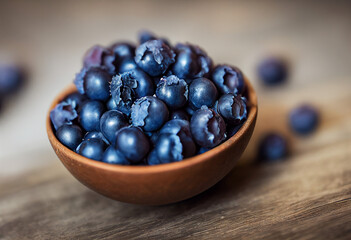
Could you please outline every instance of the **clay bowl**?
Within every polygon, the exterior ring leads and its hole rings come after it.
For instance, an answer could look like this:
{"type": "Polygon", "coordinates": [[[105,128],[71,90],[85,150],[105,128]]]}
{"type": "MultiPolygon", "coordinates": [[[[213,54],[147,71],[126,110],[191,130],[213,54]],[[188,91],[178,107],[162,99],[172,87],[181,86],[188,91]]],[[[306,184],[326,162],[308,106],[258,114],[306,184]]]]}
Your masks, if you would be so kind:
{"type": "Polygon", "coordinates": [[[49,115],[50,110],[54,108],[56,104],[69,94],[76,91],[76,88],[72,85],[58,95],[53,102],[47,115],[46,123],[48,138],[55,152],[61,161],[74,177],[89,188],[99,193],[108,197],[119,201],[137,204],[154,205],[162,205],[176,202],[190,198],[206,190],[215,184],[231,171],[236,162],[244,151],[250,139],[254,129],[257,115],[257,97],[250,83],[246,80],[249,101],[251,106],[249,110],[248,119],[235,135],[220,145],[205,153],[187,159],[179,162],[152,166],[131,166],[113,165],[88,159],[70,150],[60,143],[55,136],[50,120],[49,115]]]}

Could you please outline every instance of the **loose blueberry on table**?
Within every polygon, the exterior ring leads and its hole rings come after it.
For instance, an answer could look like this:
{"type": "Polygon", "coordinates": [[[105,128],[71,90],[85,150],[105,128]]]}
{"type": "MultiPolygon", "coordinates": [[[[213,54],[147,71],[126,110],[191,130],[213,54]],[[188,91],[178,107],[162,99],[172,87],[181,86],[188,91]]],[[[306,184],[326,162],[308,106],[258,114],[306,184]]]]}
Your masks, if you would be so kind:
{"type": "Polygon", "coordinates": [[[139,45],[127,42],[117,42],[106,48],[96,44],[87,51],[83,59],[83,67],[73,80],[78,91],[68,95],[57,104],[50,113],[51,122],[59,141],[68,148],[85,157],[110,164],[127,165],[153,165],[177,162],[208,151],[222,143],[237,133],[247,118],[249,110],[248,96],[246,96],[244,76],[237,67],[224,64],[213,66],[212,60],[204,50],[195,45],[178,43],[172,47],[167,39],[161,38],[152,33],[144,31],[139,36],[139,45]]]}
{"type": "Polygon", "coordinates": [[[24,69],[20,66],[16,64],[12,63],[0,63],[0,98],[8,97],[9,96],[17,92],[22,86],[25,82],[26,78],[26,75],[24,69]]]}
{"type": "Polygon", "coordinates": [[[287,80],[288,74],[288,65],[285,60],[279,57],[272,56],[263,60],[258,66],[257,70],[258,76],[262,81],[264,84],[269,86],[278,85],[283,83],[287,80]]]}
{"type": "Polygon", "coordinates": [[[292,110],[289,116],[289,121],[291,129],[298,134],[303,135],[307,135],[311,133],[317,128],[319,121],[319,114],[317,110],[317,109],[310,105],[306,104],[304,104],[292,110]]]}
{"type": "Polygon", "coordinates": [[[268,133],[261,139],[258,150],[258,160],[262,162],[274,162],[283,159],[287,156],[288,152],[288,144],[286,138],[282,135],[278,133],[272,132],[268,133]]]}
{"type": "Polygon", "coordinates": [[[0,63],[0,113],[4,102],[9,99],[9,98],[20,90],[26,81],[27,78],[26,73],[23,68],[19,65],[14,63],[0,63]]]}

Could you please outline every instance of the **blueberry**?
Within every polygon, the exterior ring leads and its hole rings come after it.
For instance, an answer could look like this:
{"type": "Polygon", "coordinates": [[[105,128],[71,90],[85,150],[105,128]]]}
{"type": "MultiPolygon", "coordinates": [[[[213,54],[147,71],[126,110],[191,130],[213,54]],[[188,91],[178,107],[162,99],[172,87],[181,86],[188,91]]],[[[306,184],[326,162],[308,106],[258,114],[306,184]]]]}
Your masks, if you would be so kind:
{"type": "Polygon", "coordinates": [[[110,46],[109,49],[116,55],[118,59],[130,58],[134,58],[135,50],[135,46],[133,43],[125,42],[117,42],[110,46]]]}
{"type": "Polygon", "coordinates": [[[161,134],[159,137],[155,147],[157,159],[162,163],[168,163],[173,162],[180,161],[184,158],[182,154],[183,150],[183,146],[182,144],[179,136],[175,134],[161,134]]]}
{"type": "Polygon", "coordinates": [[[263,81],[264,84],[269,85],[276,85],[282,83],[287,79],[288,73],[288,67],[285,61],[284,60],[277,57],[269,57],[261,62],[258,67],[258,74],[259,78],[263,81]]]}
{"type": "Polygon", "coordinates": [[[176,57],[175,62],[171,69],[172,73],[182,79],[192,79],[201,77],[205,76],[210,72],[212,65],[212,61],[203,50],[196,46],[189,44],[177,44],[175,47],[176,57]]]}
{"type": "Polygon", "coordinates": [[[84,137],[83,140],[84,142],[84,140],[93,139],[99,139],[103,140],[106,144],[106,145],[110,145],[110,143],[101,132],[95,131],[90,131],[92,132],[87,132],[84,137]]]}
{"type": "Polygon", "coordinates": [[[99,131],[100,129],[100,119],[106,109],[104,104],[98,101],[94,101],[92,100],[90,101],[86,101],[83,105],[81,109],[79,117],[79,121],[82,127],[87,131],[99,131]]]}
{"type": "Polygon", "coordinates": [[[113,147],[115,146],[109,146],[105,151],[102,158],[102,161],[106,163],[113,164],[126,165],[130,165],[130,163],[122,153],[118,150],[113,147]]]}
{"type": "Polygon", "coordinates": [[[174,161],[179,161],[179,156],[181,156],[180,161],[184,158],[190,157],[194,155],[196,151],[196,146],[192,138],[190,130],[189,122],[185,120],[174,119],[176,120],[171,120],[166,123],[159,132],[159,135],[155,147],[158,153],[158,157],[161,162],[165,163],[168,161],[173,162],[174,161]],[[174,145],[178,149],[169,149],[174,145]],[[171,154],[173,157],[168,156],[168,160],[166,154],[171,154]]]}
{"type": "Polygon", "coordinates": [[[319,122],[319,116],[318,111],[312,106],[304,104],[292,110],[289,117],[289,123],[292,130],[299,134],[304,135],[312,133],[317,127],[319,122]]]}
{"type": "Polygon", "coordinates": [[[157,86],[156,92],[156,96],[160,99],[163,100],[170,109],[178,109],[182,107],[187,103],[188,97],[188,86],[186,82],[182,79],[180,79],[176,76],[174,75],[170,75],[172,76],[165,77],[160,80],[157,86]]]}
{"type": "Polygon", "coordinates": [[[84,78],[86,74],[87,70],[87,69],[83,67],[80,72],[76,74],[74,81],[73,81],[77,89],[80,94],[85,94],[84,85],[84,78]]]}
{"type": "Polygon", "coordinates": [[[123,113],[117,110],[109,110],[103,114],[100,120],[100,129],[102,133],[111,144],[113,145],[115,144],[116,132],[122,128],[128,126],[128,121],[123,113]]]}
{"type": "Polygon", "coordinates": [[[109,73],[105,70],[101,68],[97,67],[93,67],[88,69],[83,68],[79,74],[77,74],[74,82],[78,90],[82,94],[86,94],[89,99],[96,100],[106,101],[110,97],[109,88],[109,82],[111,81],[111,77],[109,73]]]}
{"type": "Polygon", "coordinates": [[[169,114],[167,107],[164,102],[155,97],[151,96],[147,96],[139,99],[135,101],[132,107],[131,112],[131,117],[133,126],[141,127],[145,131],[156,131],[168,120],[169,114]]]}
{"type": "Polygon", "coordinates": [[[287,154],[288,152],[288,148],[286,139],[281,135],[277,133],[269,133],[263,137],[260,142],[259,147],[259,160],[264,161],[276,161],[276,160],[284,158],[287,154]]]}
{"type": "Polygon", "coordinates": [[[99,45],[94,45],[96,46],[91,47],[86,53],[83,59],[83,63],[85,68],[88,69],[92,67],[102,67],[106,69],[110,74],[114,74],[116,70],[115,68],[115,64],[116,58],[112,51],[99,45]]]}
{"type": "Polygon", "coordinates": [[[211,148],[221,143],[225,136],[226,127],[223,118],[213,110],[204,106],[195,112],[191,119],[190,126],[191,132],[193,137],[197,144],[203,147],[211,148]]]}
{"type": "Polygon", "coordinates": [[[74,151],[76,151],[75,150],[82,140],[83,136],[83,133],[80,127],[76,125],[68,124],[63,124],[62,126],[58,128],[56,132],[56,136],[61,143],[70,149],[74,151]]]}
{"type": "Polygon", "coordinates": [[[19,90],[21,88],[25,81],[26,75],[24,71],[20,66],[13,64],[2,64],[4,65],[0,65],[0,98],[13,94],[19,90]]]}
{"type": "Polygon", "coordinates": [[[173,119],[164,124],[164,126],[160,129],[159,133],[162,134],[166,133],[173,134],[183,135],[191,138],[192,136],[191,134],[189,122],[185,120],[175,119],[173,119]]]}
{"type": "Polygon", "coordinates": [[[139,43],[142,44],[148,41],[152,40],[156,40],[157,38],[152,32],[145,30],[141,31],[138,34],[139,43]]]}
{"type": "Polygon", "coordinates": [[[139,162],[145,158],[148,153],[150,149],[150,145],[149,141],[147,137],[139,128],[133,127],[125,127],[118,131],[117,135],[116,136],[116,149],[117,149],[122,152],[122,153],[130,162],[135,163],[139,162]]]}
{"type": "Polygon", "coordinates": [[[219,65],[214,68],[212,75],[212,79],[215,84],[220,92],[223,94],[231,93],[234,94],[242,94],[245,88],[245,84],[243,75],[241,71],[237,68],[232,66],[226,65],[219,65]]]}
{"type": "Polygon", "coordinates": [[[50,111],[50,118],[53,125],[56,130],[64,124],[66,123],[71,124],[78,116],[76,109],[76,103],[68,99],[67,101],[63,101],[56,105],[54,109],[50,111]]]}
{"type": "Polygon", "coordinates": [[[108,110],[116,110],[117,108],[117,107],[116,103],[112,97],[110,98],[109,99],[106,103],[106,106],[108,110]]]}
{"type": "Polygon", "coordinates": [[[178,119],[174,119],[165,123],[161,129],[160,128],[159,134],[175,134],[179,136],[180,136],[182,143],[186,142],[190,144],[185,146],[185,151],[188,152],[192,152],[192,147],[193,149],[195,145],[193,141],[190,129],[190,125],[189,121],[185,120],[178,119]]]}
{"type": "Polygon", "coordinates": [[[77,109],[82,106],[82,105],[87,99],[87,97],[86,96],[81,94],[78,92],[74,92],[65,97],[63,101],[67,101],[69,100],[75,104],[76,108],[77,109]]]}
{"type": "Polygon", "coordinates": [[[166,72],[166,71],[171,64],[174,63],[174,59],[175,55],[171,48],[162,41],[160,40],[150,40],[140,45],[136,50],[135,62],[137,63],[139,67],[151,76],[157,76],[161,75],[166,72]]]}
{"type": "Polygon", "coordinates": [[[137,69],[139,69],[138,65],[135,63],[134,58],[128,57],[121,59],[118,63],[116,69],[117,69],[116,72],[119,73],[123,73],[137,69]]]}
{"type": "Polygon", "coordinates": [[[155,91],[154,86],[154,84],[152,78],[140,69],[136,69],[132,71],[131,71],[129,76],[132,78],[134,78],[136,80],[137,84],[136,88],[133,88],[135,93],[135,97],[138,98],[144,97],[145,96],[149,96],[153,95],[155,91]]]}
{"type": "Polygon", "coordinates": [[[109,84],[112,78],[111,77],[106,71],[100,68],[90,68],[86,73],[84,80],[84,84],[83,85],[85,90],[85,94],[91,99],[94,100],[98,100],[105,101],[110,97],[109,88],[109,84]]]}
{"type": "Polygon", "coordinates": [[[154,94],[154,87],[153,83],[151,79],[147,74],[140,70],[134,70],[129,72],[123,73],[114,77],[113,78],[110,86],[111,90],[111,94],[116,104],[116,109],[117,109],[128,115],[130,114],[130,109],[135,99],[154,94]]]}
{"type": "Polygon", "coordinates": [[[149,153],[147,157],[147,161],[148,165],[156,165],[161,164],[160,160],[158,159],[156,150],[155,149],[153,150],[149,153]]]}
{"type": "Polygon", "coordinates": [[[189,102],[190,106],[194,109],[198,109],[202,107],[204,105],[209,107],[213,106],[217,98],[218,93],[216,87],[213,83],[213,82],[206,78],[197,78],[192,81],[189,87],[189,102]]]}
{"type": "Polygon", "coordinates": [[[172,111],[170,114],[170,118],[171,120],[174,119],[186,120],[189,121],[190,119],[188,114],[183,110],[174,110],[176,111],[172,111]]]}
{"type": "Polygon", "coordinates": [[[149,31],[145,30],[141,31],[140,31],[138,35],[139,43],[142,44],[148,41],[153,40],[160,40],[166,44],[166,45],[170,46],[169,42],[168,40],[164,38],[160,38],[156,36],[156,35],[149,31]]]}
{"type": "Polygon", "coordinates": [[[135,94],[134,93],[133,88],[130,87],[124,84],[123,84],[122,80],[118,77],[114,77],[112,81],[110,86],[112,98],[115,103],[116,107],[116,109],[120,111],[129,116],[130,115],[130,111],[135,98],[135,94]]]}
{"type": "Polygon", "coordinates": [[[185,158],[195,155],[196,149],[195,143],[189,138],[185,137],[181,135],[173,134],[166,133],[159,136],[155,147],[157,158],[161,163],[167,163],[179,161],[183,160],[185,158]]]}
{"type": "Polygon", "coordinates": [[[207,152],[208,151],[212,149],[210,148],[201,147],[197,153],[197,155],[207,152]]]}
{"type": "Polygon", "coordinates": [[[85,54],[83,58],[83,63],[86,68],[88,68],[94,66],[94,67],[98,66],[102,66],[103,62],[103,55],[107,53],[108,50],[103,47],[99,45],[95,45],[89,49],[88,50],[85,54]]]}
{"type": "Polygon", "coordinates": [[[101,161],[106,148],[106,144],[100,139],[89,139],[80,143],[76,150],[77,153],[83,156],[97,161],[101,161]]]}
{"type": "Polygon", "coordinates": [[[246,99],[240,95],[234,95],[230,93],[224,95],[219,99],[217,109],[220,115],[224,118],[226,122],[233,125],[237,125],[241,123],[245,120],[246,120],[247,116],[246,99]]]}

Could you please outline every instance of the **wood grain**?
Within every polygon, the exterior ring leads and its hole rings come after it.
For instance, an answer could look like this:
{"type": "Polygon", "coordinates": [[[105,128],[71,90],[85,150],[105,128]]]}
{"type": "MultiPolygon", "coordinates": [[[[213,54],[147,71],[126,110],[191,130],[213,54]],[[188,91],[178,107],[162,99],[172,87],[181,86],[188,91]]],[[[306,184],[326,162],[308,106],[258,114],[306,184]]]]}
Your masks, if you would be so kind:
{"type": "Polygon", "coordinates": [[[350,148],[351,140],[310,153],[298,155],[282,163],[271,165],[263,165],[243,164],[234,169],[223,181],[208,191],[192,199],[176,204],[160,207],[149,207],[125,204],[106,199],[87,189],[66,173],[62,166],[56,166],[50,169],[45,169],[45,176],[39,172],[30,174],[6,186],[13,190],[2,191],[0,198],[1,225],[0,230],[1,236],[5,239],[120,239],[199,238],[206,239],[235,237],[248,239],[297,238],[327,238],[332,239],[339,238],[348,239],[351,235],[350,229],[351,219],[351,169],[349,164],[351,152],[350,148]]]}
{"type": "Polygon", "coordinates": [[[35,79],[19,107],[15,110],[7,110],[0,127],[2,136],[0,144],[0,239],[227,239],[351,239],[351,45],[351,4],[347,1],[338,1],[332,4],[327,1],[280,1],[210,2],[197,1],[177,2],[153,1],[146,3],[103,1],[103,5],[92,1],[80,1],[68,2],[62,1],[46,5],[44,1],[2,1],[0,11],[0,45],[10,49],[20,49],[24,59],[31,60],[35,79]],[[130,37],[141,27],[140,22],[173,39],[197,42],[206,49],[219,62],[235,63],[242,68],[257,90],[260,110],[253,138],[239,163],[228,176],[208,191],[191,199],[175,204],[158,207],[150,207],[121,203],[108,199],[89,190],[72,177],[51,151],[46,139],[46,145],[40,143],[45,137],[44,125],[45,113],[53,95],[70,82],[79,65],[80,53],[95,42],[106,43],[120,35],[130,37]],[[268,51],[287,53],[292,62],[293,72],[287,85],[272,89],[262,87],[255,76],[255,63],[268,51]],[[261,135],[270,130],[280,131],[289,138],[292,154],[284,161],[273,164],[255,164],[256,147],[261,135]],[[321,110],[322,122],[315,134],[304,138],[293,135],[287,125],[287,115],[290,109],[302,102],[311,102],[321,110]],[[11,144],[23,130],[19,126],[18,114],[30,114],[27,109],[31,106],[41,106],[33,112],[40,115],[28,120],[27,140],[20,139],[18,145],[30,146],[31,141],[38,143],[38,147],[19,151],[17,145],[11,144]],[[128,29],[118,24],[129,20],[128,29]],[[17,167],[20,171],[6,174],[9,170],[17,167]],[[163,17],[163,23],[159,23],[156,16],[163,17]],[[167,14],[169,9],[180,14],[167,14]],[[110,31],[114,26],[119,35],[110,31]],[[42,122],[36,124],[37,118],[42,118],[42,122]],[[134,13],[134,19],[130,19],[130,12],[134,13]],[[96,34],[89,34],[92,27],[96,34]],[[60,42],[56,49],[51,46],[60,42]]]}

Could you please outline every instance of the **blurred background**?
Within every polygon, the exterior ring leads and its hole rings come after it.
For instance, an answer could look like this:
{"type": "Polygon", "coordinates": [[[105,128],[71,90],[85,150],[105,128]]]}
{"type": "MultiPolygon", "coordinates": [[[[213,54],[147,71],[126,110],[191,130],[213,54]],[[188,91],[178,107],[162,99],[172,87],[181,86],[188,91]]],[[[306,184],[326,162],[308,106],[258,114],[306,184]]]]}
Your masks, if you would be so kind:
{"type": "MultiPolygon", "coordinates": [[[[142,29],[147,29],[170,39],[172,43],[181,42],[195,43],[204,48],[216,63],[228,63],[238,66],[252,82],[258,93],[259,101],[259,118],[254,137],[247,152],[254,152],[255,140],[260,132],[271,128],[286,131],[286,116],[291,107],[302,102],[310,102],[322,108],[323,124],[339,125],[332,121],[336,109],[345,107],[345,101],[350,101],[349,91],[337,92],[341,84],[350,90],[351,62],[351,5],[349,1],[264,1],[54,1],[8,1],[0,0],[0,56],[3,61],[13,60],[20,63],[28,69],[29,75],[28,82],[20,93],[10,99],[3,108],[0,114],[0,165],[0,177],[4,177],[32,168],[58,161],[48,142],[45,130],[45,119],[48,108],[53,98],[65,87],[71,83],[76,73],[80,71],[82,57],[88,48],[95,44],[108,45],[117,40],[132,40],[136,42],[137,32],[142,29]],[[291,72],[288,83],[272,89],[263,88],[257,77],[256,70],[258,62],[270,54],[284,55],[291,63],[291,72]],[[331,98],[335,99],[331,104],[331,98]]],[[[310,144],[322,141],[326,144],[335,140],[339,135],[327,139],[317,133],[314,141],[308,141],[307,147],[304,142],[300,147],[310,148],[310,144]]],[[[350,111],[349,105],[344,111],[350,111]]],[[[347,114],[338,110],[338,114],[347,114]]]]}
{"type": "MultiPolygon", "coordinates": [[[[235,210],[239,220],[246,219],[247,215],[259,216],[261,209],[270,209],[277,198],[274,191],[280,187],[287,203],[293,200],[295,205],[280,204],[282,212],[290,209],[294,214],[297,210],[289,206],[302,207],[294,202],[305,203],[305,199],[317,201],[306,206],[312,206],[319,201],[327,201],[331,198],[320,198],[319,193],[339,188],[349,195],[350,171],[349,167],[351,135],[351,1],[287,1],[260,0],[244,1],[119,1],[91,1],[0,0],[0,62],[19,62],[28,72],[27,82],[19,92],[6,100],[0,111],[0,198],[0,211],[9,220],[0,235],[10,232],[16,237],[16,227],[20,226],[35,233],[39,226],[49,226],[46,237],[67,227],[82,226],[97,230],[102,229],[101,224],[116,222],[119,217],[134,232],[135,223],[130,216],[134,214],[147,226],[153,222],[144,221],[149,216],[163,220],[164,224],[170,221],[179,221],[177,225],[172,223],[149,228],[157,236],[157,228],[163,233],[171,230],[169,226],[182,226],[183,221],[189,221],[192,227],[190,214],[195,214],[204,224],[195,226],[204,232],[223,233],[222,229],[206,222],[212,214],[211,207],[220,205],[220,214],[225,214],[222,205],[235,210]],[[239,67],[252,83],[258,95],[259,111],[256,130],[240,162],[249,162],[254,160],[259,139],[265,132],[278,131],[288,138],[292,154],[282,165],[264,166],[260,174],[256,167],[239,169],[224,180],[214,192],[179,205],[166,208],[151,209],[134,207],[111,201],[94,194],[79,183],[67,172],[57,158],[48,141],[45,126],[47,111],[54,97],[73,81],[74,76],[81,70],[83,56],[87,49],[96,44],[107,45],[119,40],[129,40],[137,42],[137,32],[146,28],[161,37],[167,37],[172,43],[187,42],[196,44],[203,48],[216,63],[227,63],[239,67]],[[321,116],[321,121],[316,132],[306,137],[300,137],[291,133],[288,124],[288,113],[301,103],[309,103],[317,108],[321,116]],[[263,85],[257,75],[257,66],[261,60],[270,55],[284,56],[290,62],[290,73],[287,83],[271,88],[263,85]],[[254,202],[257,208],[244,207],[255,197],[265,195],[254,202]],[[97,217],[89,220],[80,216],[84,209],[88,213],[97,217]],[[17,224],[16,217],[21,220],[22,213],[27,214],[22,226],[17,224]],[[32,215],[26,212],[27,206],[34,206],[32,215]],[[109,221],[100,221],[106,216],[110,216],[109,221]],[[324,178],[328,184],[318,184],[324,178]],[[51,225],[46,222],[49,218],[54,220],[51,225]],[[27,205],[28,198],[34,205],[27,205]],[[69,214],[72,218],[63,222],[69,214]],[[222,201],[217,195],[225,196],[222,201]],[[110,215],[101,210],[108,210],[110,215]]],[[[284,213],[279,217],[256,219],[250,224],[259,224],[259,229],[263,229],[286,219],[284,213]]],[[[242,226],[220,217],[230,231],[242,226]]],[[[286,231],[294,231],[287,220],[286,231]]],[[[315,229],[323,230],[329,223],[315,229]]],[[[256,232],[249,229],[245,234],[256,232]]],[[[72,237],[69,232],[61,231],[72,237]]],[[[3,219],[0,215],[0,226],[3,219]]]]}

